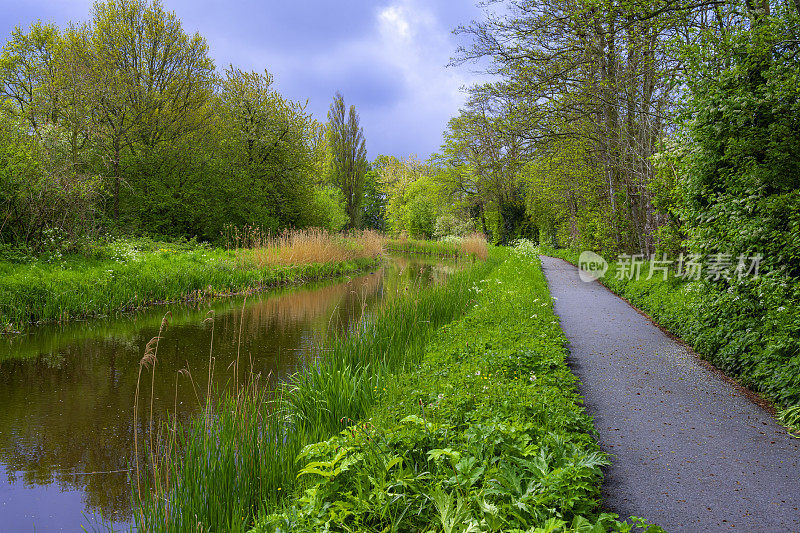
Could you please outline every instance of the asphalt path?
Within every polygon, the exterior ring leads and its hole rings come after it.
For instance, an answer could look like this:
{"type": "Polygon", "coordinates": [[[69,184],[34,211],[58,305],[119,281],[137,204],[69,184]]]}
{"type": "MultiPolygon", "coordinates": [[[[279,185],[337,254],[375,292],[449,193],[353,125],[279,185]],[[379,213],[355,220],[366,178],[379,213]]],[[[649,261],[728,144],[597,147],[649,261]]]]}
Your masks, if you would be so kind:
{"type": "Polygon", "coordinates": [[[597,282],[587,283],[579,280],[577,268],[560,259],[542,257],[542,264],[563,330],[570,342],[569,364],[580,380],[587,411],[594,419],[601,448],[612,456],[612,465],[605,470],[602,507],[623,517],[640,516],[670,532],[744,531],[749,532],[800,532],[800,440],[789,435],[764,408],[752,402],[745,390],[730,383],[702,362],[684,344],[668,336],[635,309],[597,282]]]}

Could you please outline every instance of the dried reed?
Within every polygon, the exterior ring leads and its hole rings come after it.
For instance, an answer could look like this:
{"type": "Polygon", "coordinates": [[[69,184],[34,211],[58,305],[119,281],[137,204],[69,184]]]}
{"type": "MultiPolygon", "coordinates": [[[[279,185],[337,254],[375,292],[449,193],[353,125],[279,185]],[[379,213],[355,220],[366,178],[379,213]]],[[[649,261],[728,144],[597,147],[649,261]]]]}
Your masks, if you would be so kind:
{"type": "Polygon", "coordinates": [[[299,230],[285,230],[275,236],[256,227],[246,227],[232,234],[236,236],[228,241],[228,248],[232,244],[236,247],[240,264],[252,264],[258,268],[316,263],[331,263],[366,257],[379,257],[383,252],[383,237],[372,231],[356,232],[346,236],[330,233],[324,229],[314,228],[299,230]]]}
{"type": "Polygon", "coordinates": [[[485,260],[488,258],[488,249],[487,242],[484,235],[476,232],[469,235],[463,238],[460,245],[460,248],[464,255],[472,255],[478,259],[485,260]]]}

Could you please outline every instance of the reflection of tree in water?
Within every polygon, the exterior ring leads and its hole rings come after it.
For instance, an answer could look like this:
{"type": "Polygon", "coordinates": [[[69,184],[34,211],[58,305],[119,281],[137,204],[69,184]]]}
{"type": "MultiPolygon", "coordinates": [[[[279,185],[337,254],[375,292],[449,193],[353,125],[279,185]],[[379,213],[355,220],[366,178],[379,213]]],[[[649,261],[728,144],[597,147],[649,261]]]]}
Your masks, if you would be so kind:
{"type": "MultiPolygon", "coordinates": [[[[147,342],[158,333],[159,320],[143,317],[139,329],[113,329],[103,338],[75,340],[33,358],[0,360],[0,463],[5,464],[6,478],[0,484],[22,484],[28,487],[54,484],[62,489],[82,489],[89,509],[120,520],[129,517],[130,492],[125,470],[133,461],[132,408],[139,362],[147,342]]],[[[434,266],[413,261],[387,265],[378,271],[340,283],[296,289],[249,298],[243,312],[241,299],[233,305],[230,301],[213,304],[218,311],[214,327],[215,386],[219,389],[232,384],[233,370],[230,366],[239,353],[242,372],[248,371],[252,360],[253,371],[279,379],[301,368],[312,347],[328,336],[346,331],[386,297],[404,292],[404,287],[440,277],[434,266]]],[[[202,398],[206,389],[211,329],[201,325],[204,311],[172,309],[176,318],[160,342],[154,392],[155,419],[164,421],[170,412],[183,422],[201,410],[189,380],[181,376],[175,389],[177,371],[188,368],[202,398]]],[[[140,395],[150,403],[150,373],[144,370],[140,395]]],[[[140,436],[147,432],[149,409],[143,409],[137,423],[140,436]]],[[[46,347],[46,339],[32,335],[32,341],[46,347]]],[[[21,351],[32,349],[19,345],[21,351]]]]}
{"type": "Polygon", "coordinates": [[[5,464],[8,477],[27,486],[55,484],[62,489],[79,487],[86,492],[89,506],[104,509],[106,513],[127,512],[129,496],[126,490],[118,490],[125,482],[125,474],[104,475],[75,473],[126,469],[128,457],[123,451],[129,447],[132,422],[121,414],[129,412],[133,390],[129,384],[135,378],[133,362],[137,352],[121,351],[115,343],[85,342],[63,350],[64,361],[58,370],[49,366],[46,358],[23,361],[7,361],[0,365],[0,419],[0,461],[5,464]]]}

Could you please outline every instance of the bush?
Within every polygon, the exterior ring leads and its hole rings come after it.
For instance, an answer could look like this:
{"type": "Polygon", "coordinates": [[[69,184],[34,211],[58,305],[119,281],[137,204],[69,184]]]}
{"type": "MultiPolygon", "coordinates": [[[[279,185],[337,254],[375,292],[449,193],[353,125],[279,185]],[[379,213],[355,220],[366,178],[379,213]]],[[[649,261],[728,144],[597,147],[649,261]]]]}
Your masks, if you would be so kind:
{"type": "Polygon", "coordinates": [[[433,231],[433,238],[438,239],[442,239],[448,236],[462,237],[474,232],[476,228],[473,220],[469,219],[463,220],[451,214],[445,214],[436,218],[433,231]]]}

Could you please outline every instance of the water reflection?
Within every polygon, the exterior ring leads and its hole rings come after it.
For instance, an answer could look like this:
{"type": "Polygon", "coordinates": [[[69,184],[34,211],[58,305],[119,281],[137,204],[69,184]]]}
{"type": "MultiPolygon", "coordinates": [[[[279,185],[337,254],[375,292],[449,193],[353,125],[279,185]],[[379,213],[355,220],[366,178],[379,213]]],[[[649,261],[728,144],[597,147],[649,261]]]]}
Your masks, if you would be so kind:
{"type": "MultiPolygon", "coordinates": [[[[23,336],[0,340],[0,531],[54,530],[79,531],[81,525],[97,524],[88,514],[99,513],[118,523],[130,518],[128,467],[132,462],[133,417],[132,411],[139,361],[148,341],[157,334],[163,313],[170,311],[170,325],[159,346],[153,393],[156,417],[173,411],[184,421],[199,411],[198,397],[190,381],[177,373],[182,368],[188,369],[199,392],[207,389],[209,356],[214,357],[215,385],[220,389],[231,385],[234,378],[232,364],[238,357],[240,366],[279,379],[301,367],[314,344],[335,333],[346,331],[388,298],[445,277],[457,265],[396,258],[377,271],[336,283],[318,284],[244,299],[233,299],[195,307],[171,306],[121,318],[38,328],[23,336]],[[212,327],[202,322],[210,309],[215,316],[212,347],[212,327]]],[[[150,400],[150,375],[141,384],[141,396],[150,400]]],[[[139,432],[147,429],[147,412],[143,412],[137,422],[139,432]]]]}

